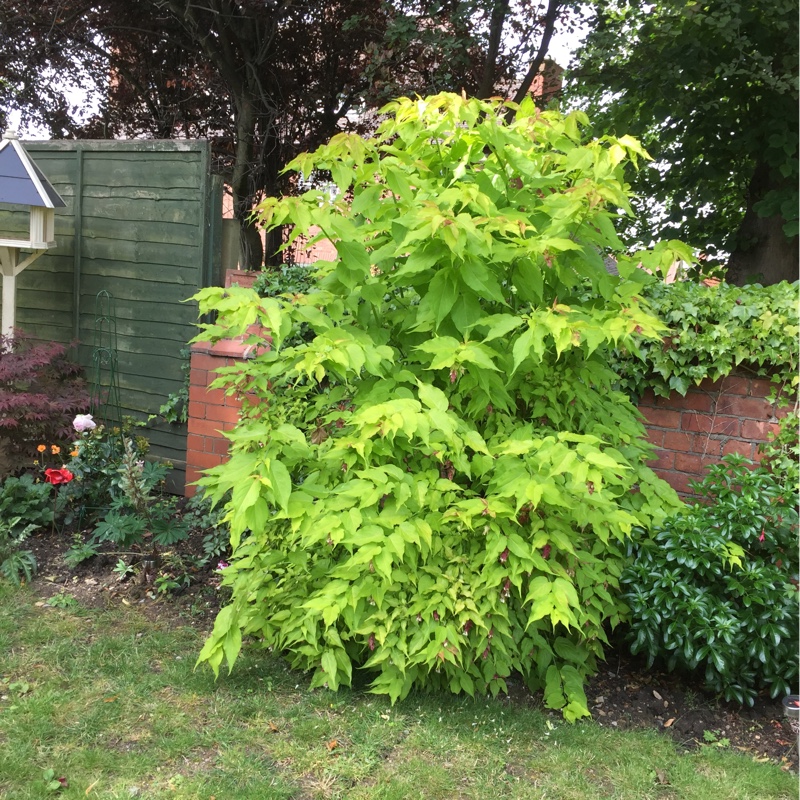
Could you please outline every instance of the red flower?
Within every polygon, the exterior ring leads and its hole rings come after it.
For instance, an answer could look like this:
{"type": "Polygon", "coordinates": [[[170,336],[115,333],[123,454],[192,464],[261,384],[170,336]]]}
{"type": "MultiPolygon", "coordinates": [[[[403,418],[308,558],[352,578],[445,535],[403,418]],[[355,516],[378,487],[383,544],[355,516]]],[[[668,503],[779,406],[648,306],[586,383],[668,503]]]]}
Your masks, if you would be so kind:
{"type": "Polygon", "coordinates": [[[45,481],[53,485],[57,485],[70,482],[74,476],[67,468],[55,469],[49,468],[45,470],[45,481]]]}

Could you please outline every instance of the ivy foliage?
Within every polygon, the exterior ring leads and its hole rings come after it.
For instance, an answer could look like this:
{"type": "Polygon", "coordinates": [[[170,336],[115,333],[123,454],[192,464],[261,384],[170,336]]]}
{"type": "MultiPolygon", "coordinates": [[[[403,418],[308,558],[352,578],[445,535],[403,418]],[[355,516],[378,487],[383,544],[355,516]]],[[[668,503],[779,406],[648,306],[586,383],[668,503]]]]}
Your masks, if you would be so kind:
{"type": "Polygon", "coordinates": [[[372,690],[398,700],[416,686],[471,693],[506,691],[506,678],[515,670],[570,721],[588,714],[582,681],[602,656],[607,624],[615,626],[626,609],[617,596],[629,533],[635,525],[648,526],[680,501],[644,464],[651,452],[635,409],[615,385],[607,350],[632,345],[637,335],[658,337],[663,326],[636,301],[647,276],[638,263],[659,271],[687,253],[678,242],[619,259],[621,278],[607,273],[601,255],[620,246],[613,229],[616,209],[629,207],[621,175],[624,162],[643,155],[631,138],[582,142],[583,114],[541,113],[525,101],[509,123],[502,104],[446,95],[391,103],[375,139],[344,135],[290,165],[305,175],[325,169],[342,191],[337,200],[319,191],[263,202],[260,215],[267,226],[292,224],[297,237],[315,226],[337,247],[337,260],[319,264],[317,289],[298,297],[261,298],[252,290],[211,288],[198,293],[200,313],[217,312],[198,340],[243,335],[256,322],[271,331],[273,349],[222,371],[214,385],[255,399],[232,433],[230,460],[208,471],[200,483],[215,501],[232,492],[226,507],[233,553],[223,578],[233,591],[199,657],[217,672],[224,660],[231,669],[246,635],[285,655],[295,667],[314,671],[312,687],[350,685],[355,667],[372,675],[372,690]],[[305,342],[294,335],[305,324],[314,334],[305,342]]]}
{"type": "Polygon", "coordinates": [[[773,380],[777,385],[798,386],[798,374],[800,321],[798,317],[798,291],[800,284],[783,282],[765,287],[756,284],[740,287],[724,283],[714,286],[686,281],[672,284],[654,282],[645,287],[643,293],[652,311],[670,328],[662,340],[641,339],[634,348],[615,352],[613,365],[621,377],[621,386],[634,397],[640,396],[647,387],[658,395],[667,397],[672,390],[685,395],[689,388],[707,378],[717,380],[729,374],[737,367],[746,369],[754,375],[773,380]]]}

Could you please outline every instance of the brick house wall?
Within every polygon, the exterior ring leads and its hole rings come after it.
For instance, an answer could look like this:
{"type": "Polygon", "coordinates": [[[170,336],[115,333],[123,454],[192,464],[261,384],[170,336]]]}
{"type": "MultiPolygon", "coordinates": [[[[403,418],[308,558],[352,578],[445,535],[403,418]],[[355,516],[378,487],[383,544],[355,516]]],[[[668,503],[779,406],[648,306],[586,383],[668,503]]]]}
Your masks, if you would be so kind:
{"type": "MultiPolygon", "coordinates": [[[[733,374],[715,382],[707,380],[689,390],[685,397],[674,392],[669,398],[655,397],[649,390],[640,400],[639,409],[643,415],[649,440],[657,448],[656,457],[649,465],[683,497],[691,496],[690,481],[700,479],[708,465],[718,463],[725,454],[737,453],[758,461],[758,445],[767,440],[769,432],[777,432],[779,420],[789,409],[781,409],[767,399],[773,387],[770,381],[733,374]]],[[[202,343],[192,346],[187,449],[186,496],[192,496],[197,489],[191,484],[201,477],[201,471],[222,463],[228,455],[228,441],[221,432],[231,430],[237,421],[241,403],[235,396],[226,396],[222,390],[208,390],[208,384],[214,379],[214,370],[247,356],[247,348],[239,341],[221,341],[212,346],[202,343]]]]}

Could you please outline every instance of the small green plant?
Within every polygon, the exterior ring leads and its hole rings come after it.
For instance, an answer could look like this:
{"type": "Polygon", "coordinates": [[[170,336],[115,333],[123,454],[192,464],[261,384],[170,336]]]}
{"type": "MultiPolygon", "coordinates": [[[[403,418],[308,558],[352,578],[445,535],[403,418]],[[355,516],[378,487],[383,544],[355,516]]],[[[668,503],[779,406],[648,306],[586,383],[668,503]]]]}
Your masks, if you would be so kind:
{"type": "Polygon", "coordinates": [[[227,556],[230,550],[230,530],[225,518],[227,513],[222,503],[214,507],[210,498],[201,490],[187,502],[183,515],[183,521],[188,525],[190,530],[197,532],[203,532],[202,546],[204,555],[204,564],[213,563],[227,556]]]}
{"type": "Polygon", "coordinates": [[[703,740],[706,745],[712,745],[719,748],[726,748],[730,747],[730,739],[726,737],[722,737],[720,731],[711,731],[705,730],[703,733],[703,740]]]}
{"type": "Polygon", "coordinates": [[[679,668],[701,672],[706,689],[721,694],[725,699],[752,705],[759,689],[766,688],[772,697],[788,694],[798,677],[798,536],[797,489],[766,466],[756,466],[741,456],[729,455],[722,464],[710,468],[705,479],[694,489],[704,501],[672,517],[632,547],[632,564],[622,573],[623,597],[630,607],[632,652],[646,654],[649,665],[660,660],[670,669],[679,668]]]}
{"type": "Polygon", "coordinates": [[[153,545],[168,546],[188,536],[188,526],[179,519],[176,510],[176,501],[156,494],[156,490],[162,485],[169,468],[167,464],[145,461],[131,438],[124,438],[123,453],[119,470],[118,485],[120,493],[112,502],[110,509],[94,529],[93,541],[99,543],[109,541],[120,547],[127,548],[143,545],[148,538],[153,545]]]}
{"type": "Polygon", "coordinates": [[[61,592],[47,599],[47,605],[52,608],[69,609],[73,609],[79,606],[78,600],[71,594],[61,592]]]}
{"type": "Polygon", "coordinates": [[[45,784],[45,791],[49,793],[56,793],[69,786],[66,778],[62,777],[56,777],[56,772],[52,769],[47,769],[43,771],[43,780],[45,784]]]}
{"type": "Polygon", "coordinates": [[[0,519],[6,519],[13,515],[25,524],[30,524],[35,528],[43,528],[49,526],[53,519],[53,512],[50,485],[45,482],[37,481],[31,473],[25,473],[18,477],[13,476],[6,479],[0,488],[0,519]]]}
{"type": "Polygon", "coordinates": [[[14,583],[19,584],[24,580],[29,582],[35,574],[37,565],[35,557],[31,551],[23,549],[22,546],[27,538],[37,527],[31,524],[22,525],[22,519],[18,517],[4,518],[0,516],[0,576],[14,583]]]}
{"type": "Polygon", "coordinates": [[[187,423],[191,366],[190,359],[190,352],[186,347],[179,351],[182,359],[181,368],[183,376],[183,384],[178,391],[168,395],[166,401],[159,409],[159,414],[167,423],[182,424],[187,423]]]}
{"type": "Polygon", "coordinates": [[[64,562],[69,568],[74,568],[81,563],[98,555],[99,553],[97,546],[90,541],[84,541],[81,533],[74,534],[72,543],[64,555],[64,562]]]}
{"type": "Polygon", "coordinates": [[[123,580],[135,574],[135,567],[132,565],[127,563],[122,559],[118,559],[118,560],[112,571],[116,575],[118,580],[123,580]]]}

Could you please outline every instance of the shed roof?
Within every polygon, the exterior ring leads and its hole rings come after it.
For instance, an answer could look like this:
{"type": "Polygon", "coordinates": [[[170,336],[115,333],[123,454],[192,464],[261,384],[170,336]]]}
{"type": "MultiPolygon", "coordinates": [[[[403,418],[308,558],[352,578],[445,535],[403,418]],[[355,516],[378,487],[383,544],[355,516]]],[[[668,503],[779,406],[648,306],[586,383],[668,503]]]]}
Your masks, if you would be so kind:
{"type": "Polygon", "coordinates": [[[0,142],[0,203],[4,203],[51,208],[65,207],[66,204],[24,149],[13,131],[7,131],[0,142]]]}

